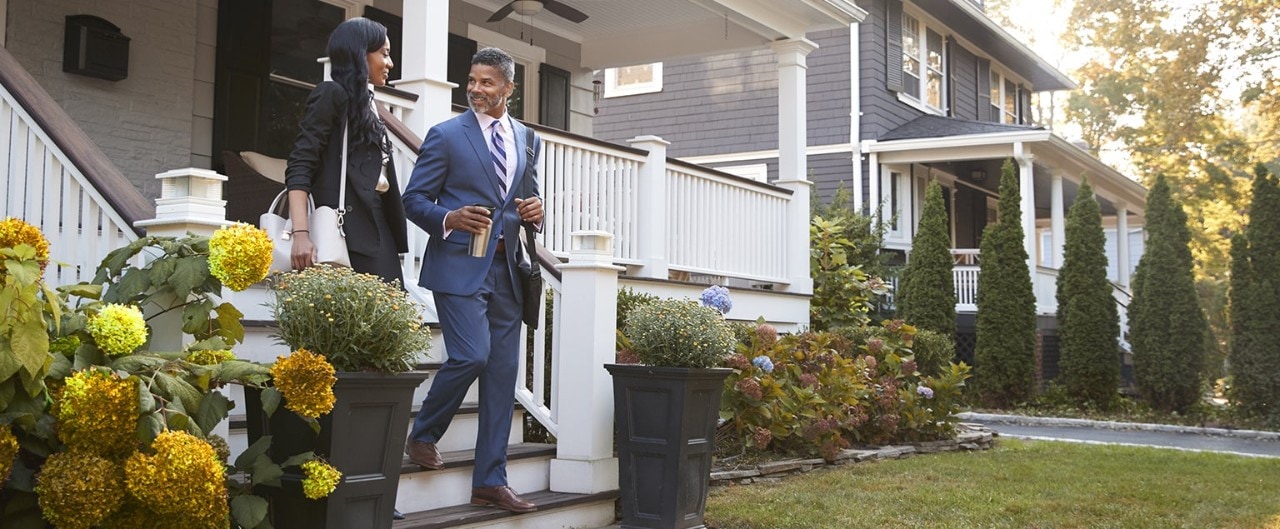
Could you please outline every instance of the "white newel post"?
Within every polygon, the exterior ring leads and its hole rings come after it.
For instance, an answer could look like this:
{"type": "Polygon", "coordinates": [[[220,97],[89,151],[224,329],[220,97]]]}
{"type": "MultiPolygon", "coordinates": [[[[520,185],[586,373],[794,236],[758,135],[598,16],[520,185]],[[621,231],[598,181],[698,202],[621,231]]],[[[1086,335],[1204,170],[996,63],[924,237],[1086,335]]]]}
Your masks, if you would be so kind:
{"type": "Polygon", "coordinates": [[[559,363],[559,375],[553,399],[558,419],[557,454],[550,464],[550,490],[558,492],[588,494],[617,489],[618,485],[618,460],[613,455],[613,404],[612,379],[602,365],[615,361],[615,323],[617,304],[618,273],[624,269],[613,264],[612,234],[596,231],[573,232],[569,262],[561,265],[562,283],[559,311],[560,322],[555,328],[563,357],[559,363]]]}
{"type": "Polygon", "coordinates": [[[808,295],[814,290],[809,268],[809,231],[811,182],[807,180],[807,105],[806,56],[818,47],[816,43],[805,39],[778,41],[770,44],[778,60],[779,178],[774,184],[793,192],[787,211],[787,275],[790,282],[784,290],[808,295]]]}
{"type": "Polygon", "coordinates": [[[1118,201],[1114,203],[1117,213],[1116,221],[1117,227],[1117,283],[1126,289],[1130,288],[1130,254],[1128,215],[1128,206],[1126,202],[1118,201]]]}
{"type": "MultiPolygon", "coordinates": [[[[156,219],[135,222],[135,226],[145,228],[148,236],[165,236],[182,237],[191,234],[210,236],[220,227],[230,224],[226,219],[225,210],[226,201],[222,199],[222,186],[227,177],[213,171],[196,168],[187,168],[168,171],[155,176],[162,182],[161,197],[156,200],[156,219]]],[[[150,349],[157,351],[179,351],[183,349],[186,336],[182,331],[182,311],[176,310],[148,320],[154,334],[150,338],[150,349]]],[[[229,426],[227,421],[223,421],[211,432],[229,440],[229,426]]]]}
{"type": "Polygon", "coordinates": [[[447,81],[448,42],[449,24],[449,1],[426,0],[403,1],[403,27],[414,29],[402,33],[402,63],[397,65],[401,72],[401,79],[392,84],[397,88],[416,93],[419,97],[413,110],[406,115],[404,121],[415,133],[424,138],[429,127],[451,117],[451,91],[456,85],[447,81]]]}
{"type": "Polygon", "coordinates": [[[1024,247],[1028,255],[1027,264],[1034,280],[1037,264],[1035,220],[1036,213],[1035,208],[1033,156],[1029,153],[1025,153],[1023,143],[1017,142],[1014,146],[1014,157],[1019,166],[1019,187],[1020,195],[1021,221],[1024,234],[1024,247]]]}
{"type": "Polygon", "coordinates": [[[648,155],[639,172],[638,183],[638,210],[645,213],[639,216],[640,224],[638,231],[638,254],[643,264],[636,275],[640,277],[654,278],[666,280],[669,274],[669,263],[666,248],[668,230],[666,158],[667,148],[670,143],[657,136],[646,135],[627,140],[632,147],[647,151],[648,155]]]}
{"type": "Polygon", "coordinates": [[[1051,212],[1052,266],[1058,269],[1062,268],[1064,261],[1065,235],[1065,203],[1063,183],[1063,177],[1059,174],[1053,174],[1051,188],[1051,212]]]}

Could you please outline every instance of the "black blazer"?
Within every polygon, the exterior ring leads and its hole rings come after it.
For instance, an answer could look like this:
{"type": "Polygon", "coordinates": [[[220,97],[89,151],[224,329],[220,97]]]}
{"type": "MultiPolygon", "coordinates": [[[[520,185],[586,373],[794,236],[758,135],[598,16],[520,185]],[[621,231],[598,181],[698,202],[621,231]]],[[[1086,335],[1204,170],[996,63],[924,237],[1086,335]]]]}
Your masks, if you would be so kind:
{"type": "MultiPolygon", "coordinates": [[[[393,158],[386,166],[390,190],[380,195],[374,190],[382,167],[382,151],[376,146],[350,136],[348,140],[347,192],[344,225],[349,251],[369,255],[376,255],[376,248],[386,244],[394,244],[398,254],[407,252],[406,222],[393,158]],[[394,241],[381,241],[373,213],[379,204],[394,241]]],[[[285,181],[286,189],[309,191],[317,206],[338,207],[341,154],[348,95],[337,82],[325,81],[316,86],[308,97],[306,111],[299,125],[299,132],[288,160],[285,181]]]]}

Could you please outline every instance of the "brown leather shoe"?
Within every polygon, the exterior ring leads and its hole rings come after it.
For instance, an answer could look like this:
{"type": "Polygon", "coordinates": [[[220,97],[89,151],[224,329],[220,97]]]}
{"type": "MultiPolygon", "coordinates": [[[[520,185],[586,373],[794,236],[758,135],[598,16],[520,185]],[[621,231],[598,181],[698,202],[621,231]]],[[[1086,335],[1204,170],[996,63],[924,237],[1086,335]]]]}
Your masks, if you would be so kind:
{"type": "Polygon", "coordinates": [[[526,513],[535,511],[537,507],[534,503],[523,500],[509,486],[500,486],[496,487],[483,487],[473,488],[470,502],[474,505],[487,506],[493,506],[516,513],[526,513]]]}
{"type": "Polygon", "coordinates": [[[410,440],[406,446],[405,451],[411,462],[429,470],[439,470],[443,468],[444,464],[441,456],[435,444],[414,440],[410,440]]]}

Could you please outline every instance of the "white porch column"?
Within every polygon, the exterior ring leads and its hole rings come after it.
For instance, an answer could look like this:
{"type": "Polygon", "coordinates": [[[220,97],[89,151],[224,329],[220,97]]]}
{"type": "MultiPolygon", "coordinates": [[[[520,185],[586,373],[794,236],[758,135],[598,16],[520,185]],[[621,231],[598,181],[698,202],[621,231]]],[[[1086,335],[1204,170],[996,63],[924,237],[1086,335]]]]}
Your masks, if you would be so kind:
{"type": "Polygon", "coordinates": [[[1130,287],[1130,250],[1128,233],[1129,229],[1128,224],[1128,210],[1127,203],[1123,202],[1117,202],[1114,204],[1117,211],[1117,282],[1122,286],[1126,288],[1130,287]]]}
{"type": "Polygon", "coordinates": [[[1028,255],[1028,267],[1034,279],[1037,264],[1035,218],[1033,155],[1024,152],[1024,145],[1019,142],[1014,144],[1014,157],[1019,166],[1019,184],[1022,227],[1024,232],[1024,247],[1028,255]]]}
{"type": "Polygon", "coordinates": [[[643,263],[638,271],[637,276],[667,280],[669,275],[669,261],[666,250],[668,231],[666,158],[667,148],[670,143],[657,136],[646,135],[627,140],[632,147],[648,151],[648,156],[640,170],[638,181],[638,210],[646,213],[641,216],[637,242],[639,257],[643,263]]]}
{"type": "Polygon", "coordinates": [[[396,65],[401,71],[401,79],[393,83],[395,87],[415,93],[419,96],[413,111],[409,112],[403,121],[422,138],[431,126],[450,117],[451,101],[451,92],[455,85],[447,81],[449,1],[403,1],[403,27],[411,30],[402,32],[402,43],[401,64],[396,65]]]}
{"type": "Polygon", "coordinates": [[[791,190],[793,194],[787,211],[787,272],[790,282],[786,291],[809,294],[813,291],[809,268],[809,231],[811,182],[807,180],[807,103],[806,56],[819,46],[806,39],[775,41],[771,46],[777,56],[779,95],[779,178],[775,185],[791,190]]]}
{"type": "Polygon", "coordinates": [[[551,491],[587,494],[617,489],[618,485],[618,461],[613,455],[613,404],[612,379],[602,366],[615,360],[615,322],[617,307],[618,272],[624,269],[613,264],[612,235],[594,230],[573,233],[569,262],[562,265],[562,292],[558,305],[560,321],[573,323],[556,325],[559,343],[573,345],[562,349],[563,358],[558,363],[559,371],[553,398],[559,427],[556,458],[550,462],[550,487],[551,491]]]}
{"type": "Polygon", "coordinates": [[[1052,264],[1054,268],[1061,269],[1064,261],[1065,227],[1063,180],[1061,174],[1053,174],[1052,178],[1051,191],[1051,231],[1053,248],[1052,249],[1052,264]]]}

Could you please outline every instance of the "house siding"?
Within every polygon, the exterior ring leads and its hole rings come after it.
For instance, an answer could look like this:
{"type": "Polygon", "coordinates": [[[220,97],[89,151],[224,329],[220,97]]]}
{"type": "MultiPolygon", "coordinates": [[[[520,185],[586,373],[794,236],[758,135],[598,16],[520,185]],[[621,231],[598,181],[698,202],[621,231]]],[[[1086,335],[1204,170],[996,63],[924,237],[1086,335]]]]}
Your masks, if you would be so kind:
{"type": "MultiPolygon", "coordinates": [[[[778,83],[776,55],[771,51],[762,50],[665,62],[662,92],[601,99],[594,125],[595,138],[621,143],[638,135],[657,135],[670,142],[669,155],[681,157],[777,149],[778,142],[778,83]]],[[[807,57],[807,91],[808,145],[849,143],[850,121],[849,30],[841,29],[814,33],[808,37],[820,46],[807,57]]]]}
{"type": "Polygon", "coordinates": [[[953,44],[950,49],[952,53],[950,60],[951,71],[949,73],[953,83],[952,91],[953,97],[951,104],[952,116],[958,118],[972,120],[983,120],[978,117],[977,84],[977,56],[960,44],[953,44]]]}
{"type": "Polygon", "coordinates": [[[8,0],[7,49],[84,130],[147,198],[159,197],[160,185],[155,177],[156,173],[193,165],[193,123],[196,118],[197,25],[200,3],[195,0],[123,0],[108,2],[87,2],[71,0],[8,0]],[[65,16],[81,14],[99,16],[120,27],[123,34],[130,37],[128,78],[114,82],[62,72],[65,16]]]}

